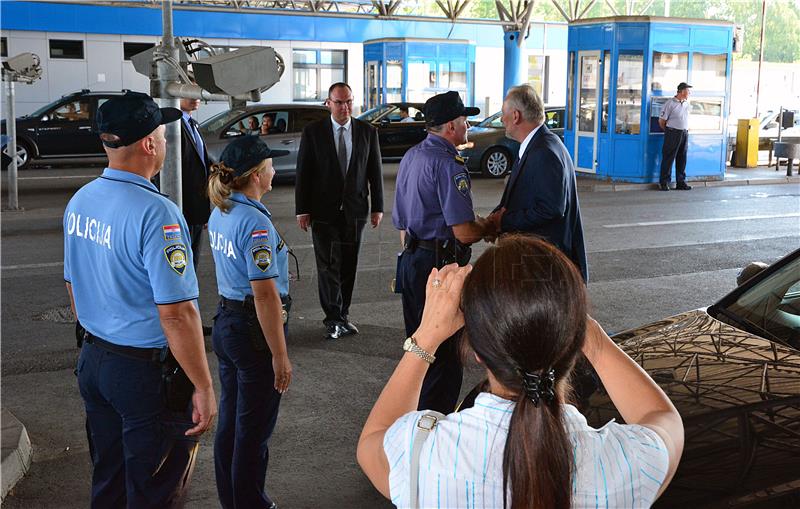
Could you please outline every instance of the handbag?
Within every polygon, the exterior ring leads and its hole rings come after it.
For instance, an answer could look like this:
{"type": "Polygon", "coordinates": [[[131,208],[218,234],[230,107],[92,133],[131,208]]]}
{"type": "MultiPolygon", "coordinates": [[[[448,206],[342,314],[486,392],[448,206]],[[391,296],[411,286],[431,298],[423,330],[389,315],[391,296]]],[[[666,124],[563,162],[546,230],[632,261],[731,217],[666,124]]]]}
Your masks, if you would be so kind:
{"type": "Polygon", "coordinates": [[[416,424],[417,432],[412,443],[410,474],[410,491],[409,504],[412,509],[418,509],[419,505],[418,489],[419,469],[419,462],[423,444],[425,443],[431,431],[435,428],[439,421],[445,418],[445,414],[431,410],[427,410],[419,419],[416,424]]]}

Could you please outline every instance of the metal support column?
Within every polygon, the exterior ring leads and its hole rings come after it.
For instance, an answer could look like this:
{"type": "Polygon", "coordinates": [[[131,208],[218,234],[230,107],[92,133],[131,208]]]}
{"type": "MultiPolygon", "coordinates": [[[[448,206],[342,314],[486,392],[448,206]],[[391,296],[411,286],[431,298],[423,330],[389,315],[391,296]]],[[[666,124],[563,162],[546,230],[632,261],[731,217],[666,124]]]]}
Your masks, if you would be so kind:
{"type": "Polygon", "coordinates": [[[520,46],[517,40],[523,35],[518,31],[508,31],[504,33],[504,67],[503,98],[512,86],[520,85],[526,82],[523,75],[523,63],[522,58],[523,54],[520,46]]]}
{"type": "MultiPolygon", "coordinates": [[[[161,106],[179,108],[179,100],[168,94],[167,87],[172,82],[179,82],[179,76],[177,70],[166,62],[163,57],[167,57],[177,64],[179,57],[178,49],[175,45],[173,34],[172,0],[164,0],[162,4],[162,19],[163,29],[162,44],[163,56],[157,61],[157,66],[160,88],[161,106]]],[[[166,124],[166,135],[167,152],[163,168],[160,174],[160,182],[161,192],[167,195],[182,210],[181,152],[181,121],[177,121],[166,124]]]]}
{"type": "MultiPolygon", "coordinates": [[[[15,117],[14,81],[8,78],[6,81],[7,90],[6,95],[6,105],[8,146],[8,154],[11,158],[8,170],[8,210],[19,210],[18,195],[18,186],[17,143],[15,117]]],[[[33,154],[28,154],[29,158],[33,154]]]]}

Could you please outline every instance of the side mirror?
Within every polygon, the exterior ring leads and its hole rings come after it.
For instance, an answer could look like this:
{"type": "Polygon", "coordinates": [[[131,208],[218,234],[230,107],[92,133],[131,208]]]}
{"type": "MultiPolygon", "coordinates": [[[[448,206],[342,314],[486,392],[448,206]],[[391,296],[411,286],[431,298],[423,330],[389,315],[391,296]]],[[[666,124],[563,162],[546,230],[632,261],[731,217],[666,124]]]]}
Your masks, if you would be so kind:
{"type": "Polygon", "coordinates": [[[386,127],[390,125],[390,121],[389,118],[385,117],[381,119],[379,123],[382,127],[386,127]]]}
{"type": "Polygon", "coordinates": [[[235,129],[231,129],[231,130],[226,131],[224,137],[228,138],[241,136],[244,134],[240,131],[235,129]]]}
{"type": "Polygon", "coordinates": [[[50,115],[46,114],[41,117],[41,121],[46,122],[50,120],[52,120],[51,119],[50,115]]]}
{"type": "Polygon", "coordinates": [[[737,276],[737,281],[736,279],[737,286],[741,286],[745,282],[753,277],[769,266],[765,263],[761,262],[752,262],[747,265],[741,269],[737,276]]]}

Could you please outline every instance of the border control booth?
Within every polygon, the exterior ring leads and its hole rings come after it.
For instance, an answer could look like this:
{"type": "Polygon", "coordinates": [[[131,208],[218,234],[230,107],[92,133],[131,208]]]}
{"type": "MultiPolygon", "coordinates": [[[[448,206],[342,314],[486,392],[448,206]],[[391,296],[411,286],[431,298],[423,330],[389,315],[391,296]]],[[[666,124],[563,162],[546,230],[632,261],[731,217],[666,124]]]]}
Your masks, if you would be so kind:
{"type": "Polygon", "coordinates": [[[734,27],[730,22],[681,18],[619,16],[575,21],[568,26],[567,121],[563,140],[579,171],[611,182],[658,183],[664,135],[658,123],[658,117],[666,101],[674,95],[680,81],[691,84],[688,157],[686,171],[688,180],[722,180],[725,173],[734,27]]]}
{"type": "Polygon", "coordinates": [[[380,104],[394,102],[415,102],[424,103],[429,97],[450,90],[458,91],[466,105],[474,104],[475,44],[465,40],[392,38],[364,41],[364,83],[366,108],[372,108],[380,104]]]}

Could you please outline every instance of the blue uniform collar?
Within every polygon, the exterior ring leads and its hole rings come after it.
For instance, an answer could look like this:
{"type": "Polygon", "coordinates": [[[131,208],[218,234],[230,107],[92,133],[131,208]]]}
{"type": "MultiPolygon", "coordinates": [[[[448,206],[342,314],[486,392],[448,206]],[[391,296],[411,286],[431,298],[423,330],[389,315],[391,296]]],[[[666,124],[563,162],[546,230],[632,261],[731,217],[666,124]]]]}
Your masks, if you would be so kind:
{"type": "Polygon", "coordinates": [[[258,210],[267,215],[267,217],[271,218],[271,214],[264,204],[259,201],[254,200],[246,196],[242,193],[238,192],[233,192],[229,199],[232,201],[257,208],[258,210]]]}
{"type": "Polygon", "coordinates": [[[458,151],[456,149],[454,145],[442,137],[432,133],[428,133],[427,137],[425,141],[428,144],[443,148],[449,153],[454,155],[458,155],[458,151]]]}
{"type": "Polygon", "coordinates": [[[114,169],[106,166],[100,178],[133,184],[166,197],[167,195],[160,192],[152,182],[141,176],[127,171],[114,169]]]}

